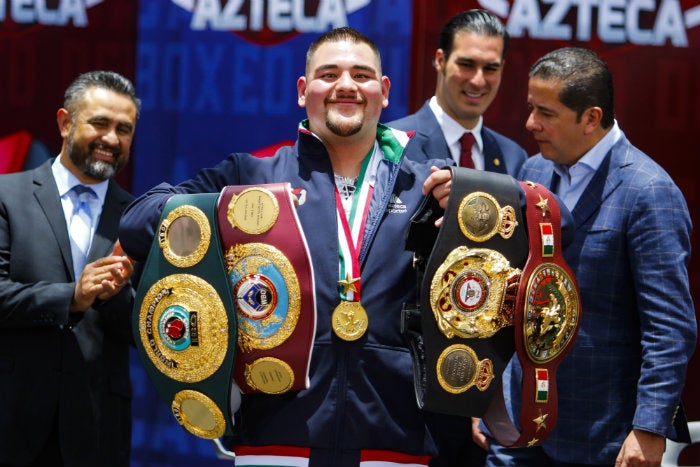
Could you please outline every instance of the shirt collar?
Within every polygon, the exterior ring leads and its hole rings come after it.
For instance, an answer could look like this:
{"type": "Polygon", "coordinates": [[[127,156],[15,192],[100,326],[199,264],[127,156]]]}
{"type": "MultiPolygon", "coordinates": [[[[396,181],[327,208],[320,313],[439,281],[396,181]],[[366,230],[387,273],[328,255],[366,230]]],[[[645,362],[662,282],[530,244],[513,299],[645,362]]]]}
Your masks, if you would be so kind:
{"type": "MultiPolygon", "coordinates": [[[[611,130],[592,148],[581,157],[573,166],[582,165],[593,171],[597,171],[608,153],[623,134],[616,120],[615,120],[611,130]]],[[[561,164],[555,164],[555,171],[561,176],[569,172],[569,168],[561,164]]]]}
{"type": "MultiPolygon", "coordinates": [[[[60,197],[64,197],[74,186],[83,183],[60,162],[60,155],[54,159],[52,166],[52,170],[56,183],[60,197]]],[[[90,187],[96,194],[101,204],[104,204],[108,187],[108,180],[94,184],[85,185],[90,187]]]]}
{"type": "Polygon", "coordinates": [[[474,135],[476,143],[480,151],[483,151],[483,142],[481,132],[483,125],[483,117],[480,115],[478,122],[473,129],[467,130],[459,123],[445,112],[440,106],[437,101],[437,97],[433,96],[429,101],[429,105],[442,129],[446,142],[450,147],[458,142],[466,131],[470,131],[474,135]]]}

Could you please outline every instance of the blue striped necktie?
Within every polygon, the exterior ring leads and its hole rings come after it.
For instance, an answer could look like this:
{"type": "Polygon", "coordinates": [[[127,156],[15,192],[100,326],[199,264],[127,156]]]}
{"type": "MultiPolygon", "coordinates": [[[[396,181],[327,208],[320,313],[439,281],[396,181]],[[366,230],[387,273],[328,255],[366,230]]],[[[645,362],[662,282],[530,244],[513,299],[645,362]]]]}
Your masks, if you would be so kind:
{"type": "Polygon", "coordinates": [[[90,201],[91,197],[96,196],[93,190],[83,185],[77,185],[72,188],[73,210],[70,221],[69,232],[71,239],[71,248],[76,280],[80,275],[85,265],[92,238],[92,225],[93,221],[90,206],[90,201]]]}

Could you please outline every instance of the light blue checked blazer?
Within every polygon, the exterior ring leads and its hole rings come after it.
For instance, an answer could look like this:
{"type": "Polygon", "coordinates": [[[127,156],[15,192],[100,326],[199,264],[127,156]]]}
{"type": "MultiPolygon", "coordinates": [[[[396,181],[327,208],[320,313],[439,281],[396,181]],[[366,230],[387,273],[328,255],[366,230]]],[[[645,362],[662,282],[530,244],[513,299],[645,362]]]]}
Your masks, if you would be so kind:
{"type": "MultiPolygon", "coordinates": [[[[613,465],[621,444],[633,427],[671,437],[674,412],[678,405],[685,380],[687,363],[693,352],[697,335],[696,319],[690,292],[687,268],[690,251],[691,220],[683,195],[667,173],[649,157],[633,146],[623,135],[609,153],[572,212],[576,228],[574,240],[565,251],[566,260],[575,272],[581,292],[582,315],[580,331],[574,347],[558,368],[557,379],[559,400],[558,423],[543,447],[550,457],[565,462],[613,465]]],[[[520,179],[541,183],[554,191],[558,176],[554,173],[552,162],[538,155],[528,158],[521,171],[520,179]]]]}

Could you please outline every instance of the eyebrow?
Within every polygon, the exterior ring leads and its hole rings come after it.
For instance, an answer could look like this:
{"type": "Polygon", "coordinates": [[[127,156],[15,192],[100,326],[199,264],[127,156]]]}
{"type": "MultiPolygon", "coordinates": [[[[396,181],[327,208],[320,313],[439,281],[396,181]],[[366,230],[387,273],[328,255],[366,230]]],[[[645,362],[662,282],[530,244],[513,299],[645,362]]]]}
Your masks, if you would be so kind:
{"type": "Polygon", "coordinates": [[[501,67],[503,62],[502,61],[498,62],[482,62],[473,58],[467,57],[457,57],[454,62],[460,63],[479,64],[485,67],[501,67]]]}
{"type": "MultiPolygon", "coordinates": [[[[114,121],[114,120],[108,117],[100,115],[94,115],[86,120],[86,122],[90,123],[103,122],[110,123],[114,121]]],[[[134,126],[133,124],[127,121],[116,121],[117,126],[124,128],[125,127],[129,129],[129,130],[133,130],[134,126]]]]}
{"type": "MultiPolygon", "coordinates": [[[[373,67],[365,65],[357,64],[351,67],[352,70],[361,71],[366,71],[376,75],[378,71],[373,67]]],[[[318,67],[313,71],[319,72],[341,68],[336,64],[326,64],[318,67]]]]}

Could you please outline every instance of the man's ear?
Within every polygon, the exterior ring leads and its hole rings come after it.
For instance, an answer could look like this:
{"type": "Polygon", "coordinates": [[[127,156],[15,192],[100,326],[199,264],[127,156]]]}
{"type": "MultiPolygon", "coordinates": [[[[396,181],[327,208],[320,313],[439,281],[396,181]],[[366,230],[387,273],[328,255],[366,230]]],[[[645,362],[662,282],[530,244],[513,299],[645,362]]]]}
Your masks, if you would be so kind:
{"type": "Polygon", "coordinates": [[[583,113],[581,119],[584,124],[584,130],[587,135],[591,133],[600,127],[600,123],[602,119],[603,113],[602,108],[593,106],[587,109],[583,113]]]}
{"type": "Polygon", "coordinates": [[[57,122],[61,136],[64,138],[68,137],[71,129],[72,124],[71,117],[70,113],[64,108],[60,108],[57,112],[57,122]]]}
{"type": "Polygon", "coordinates": [[[304,76],[300,76],[297,81],[298,99],[298,103],[299,107],[304,108],[305,106],[305,97],[306,81],[306,77],[304,76]]]}

